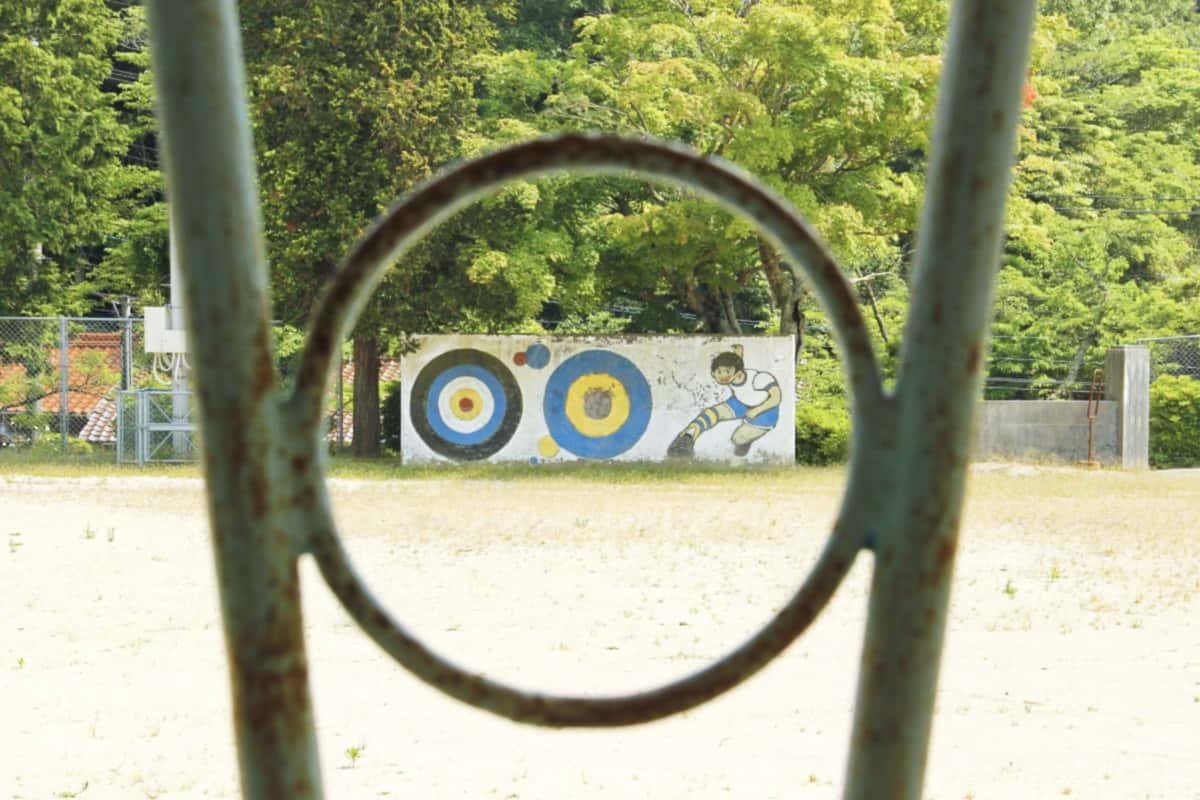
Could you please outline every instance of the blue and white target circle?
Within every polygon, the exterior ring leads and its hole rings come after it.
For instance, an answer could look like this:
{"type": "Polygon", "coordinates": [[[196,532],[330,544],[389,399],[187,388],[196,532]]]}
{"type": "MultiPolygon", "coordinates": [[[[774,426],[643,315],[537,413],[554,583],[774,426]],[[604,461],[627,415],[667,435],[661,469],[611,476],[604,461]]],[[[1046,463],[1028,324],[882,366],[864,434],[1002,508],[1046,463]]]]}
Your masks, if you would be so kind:
{"type": "Polygon", "coordinates": [[[552,372],[545,390],[543,410],[549,434],[557,444],[578,457],[596,459],[613,458],[629,449],[640,440],[648,427],[652,410],[652,399],[649,384],[640,369],[628,358],[607,350],[586,350],[569,357],[552,372]]]}
{"type": "Polygon", "coordinates": [[[519,387],[508,368],[497,358],[482,351],[465,348],[446,352],[433,359],[422,368],[414,382],[410,405],[412,423],[419,436],[436,453],[455,460],[477,460],[493,455],[506,445],[515,432],[522,414],[522,399],[519,387]]]}

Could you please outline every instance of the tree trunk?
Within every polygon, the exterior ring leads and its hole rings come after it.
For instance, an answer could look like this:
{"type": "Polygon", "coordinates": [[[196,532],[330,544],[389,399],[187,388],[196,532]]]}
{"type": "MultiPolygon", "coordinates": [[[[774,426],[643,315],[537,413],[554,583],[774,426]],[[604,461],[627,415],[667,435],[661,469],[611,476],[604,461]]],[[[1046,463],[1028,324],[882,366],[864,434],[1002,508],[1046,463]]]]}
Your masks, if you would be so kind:
{"type": "Polygon", "coordinates": [[[1062,399],[1070,396],[1076,383],[1088,350],[1098,341],[1099,336],[1098,323],[1097,327],[1085,335],[1080,342],[1073,357],[1066,375],[1053,392],[1049,395],[1049,399],[1062,399]]]}
{"type": "Polygon", "coordinates": [[[353,384],[353,433],[352,452],[354,456],[376,458],[381,455],[381,426],[379,384],[380,363],[377,339],[373,336],[358,335],[353,340],[354,379],[353,384]]]}
{"type": "Polygon", "coordinates": [[[697,317],[704,332],[740,336],[743,332],[737,317],[733,299],[733,292],[709,285],[692,277],[688,277],[675,284],[677,295],[697,317]]]}
{"type": "Polygon", "coordinates": [[[760,260],[770,291],[773,303],[780,316],[780,335],[793,335],[795,339],[795,356],[798,361],[802,347],[806,319],[803,309],[805,290],[803,286],[798,285],[790,269],[785,269],[778,252],[768,243],[760,238],[758,242],[760,260]]]}
{"type": "Polygon", "coordinates": [[[1102,273],[1097,271],[1078,259],[1074,259],[1075,263],[1091,275],[1100,294],[1099,301],[1095,306],[1095,315],[1089,330],[1082,337],[1074,355],[1068,373],[1051,394],[1049,399],[1060,399],[1069,395],[1077,379],[1087,352],[1099,340],[1101,328],[1105,318],[1109,294],[1107,286],[1102,273]]]}

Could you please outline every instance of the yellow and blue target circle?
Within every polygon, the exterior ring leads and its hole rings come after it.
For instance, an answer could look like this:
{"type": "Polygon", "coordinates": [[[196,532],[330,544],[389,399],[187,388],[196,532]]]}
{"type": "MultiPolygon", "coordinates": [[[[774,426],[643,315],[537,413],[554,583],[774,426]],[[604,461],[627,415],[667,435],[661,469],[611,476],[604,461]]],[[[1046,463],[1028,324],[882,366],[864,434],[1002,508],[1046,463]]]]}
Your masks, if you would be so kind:
{"type": "Polygon", "coordinates": [[[588,350],[569,357],[553,371],[546,385],[543,411],[550,435],[556,443],[576,456],[595,459],[613,458],[631,448],[644,434],[649,424],[652,408],[650,387],[642,372],[627,358],[607,350],[588,350]]]}
{"type": "Polygon", "coordinates": [[[455,460],[475,460],[489,457],[504,447],[515,433],[523,412],[523,403],[519,386],[507,367],[496,357],[479,350],[464,348],[449,351],[436,357],[423,367],[414,381],[410,403],[411,420],[418,435],[436,453],[455,460]]]}

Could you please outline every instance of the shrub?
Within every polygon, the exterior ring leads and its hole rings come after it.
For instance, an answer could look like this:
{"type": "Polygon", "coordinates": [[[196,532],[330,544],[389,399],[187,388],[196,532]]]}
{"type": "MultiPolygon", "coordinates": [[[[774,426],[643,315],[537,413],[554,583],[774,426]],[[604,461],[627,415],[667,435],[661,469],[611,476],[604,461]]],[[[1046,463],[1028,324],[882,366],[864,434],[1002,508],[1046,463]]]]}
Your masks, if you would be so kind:
{"type": "Polygon", "coordinates": [[[844,463],[849,458],[850,432],[850,420],[848,411],[840,408],[826,408],[798,403],[796,409],[795,427],[796,459],[797,463],[816,465],[844,463]]]}
{"type": "Polygon", "coordinates": [[[1200,380],[1181,376],[1163,375],[1154,381],[1150,388],[1150,461],[1152,466],[1160,467],[1200,466],[1200,380]]]}
{"type": "Polygon", "coordinates": [[[383,445],[394,452],[400,452],[401,442],[401,381],[393,380],[384,385],[382,393],[383,399],[381,404],[383,445]]]}

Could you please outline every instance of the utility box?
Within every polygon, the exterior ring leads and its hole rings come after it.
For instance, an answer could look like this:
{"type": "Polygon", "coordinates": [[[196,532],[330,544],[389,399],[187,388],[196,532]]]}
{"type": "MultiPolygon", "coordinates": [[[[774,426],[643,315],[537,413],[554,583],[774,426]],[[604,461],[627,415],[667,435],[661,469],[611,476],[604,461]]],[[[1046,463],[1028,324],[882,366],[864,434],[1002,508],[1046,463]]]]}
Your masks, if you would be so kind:
{"type": "Polygon", "coordinates": [[[144,321],[144,352],[149,353],[187,353],[185,330],[169,328],[169,316],[167,307],[143,307],[144,321]]]}

